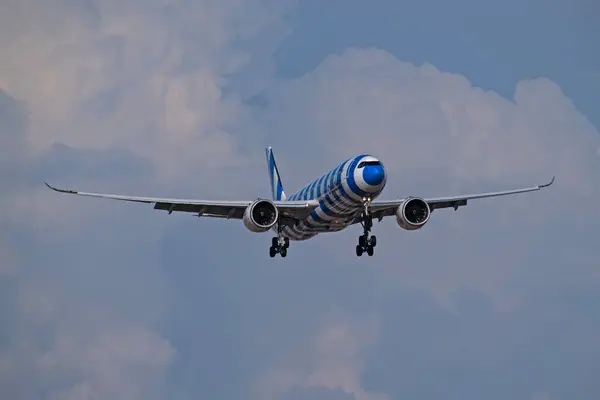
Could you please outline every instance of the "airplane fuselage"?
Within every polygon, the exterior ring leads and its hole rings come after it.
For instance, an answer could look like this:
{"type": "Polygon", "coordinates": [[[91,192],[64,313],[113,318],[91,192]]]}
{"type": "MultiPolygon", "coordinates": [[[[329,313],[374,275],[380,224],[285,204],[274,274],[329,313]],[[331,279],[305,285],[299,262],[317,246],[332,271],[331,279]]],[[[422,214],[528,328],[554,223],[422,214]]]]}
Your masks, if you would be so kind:
{"type": "Polygon", "coordinates": [[[297,222],[294,226],[288,226],[283,229],[283,234],[291,240],[306,240],[324,232],[336,232],[344,229],[350,225],[358,213],[363,211],[365,198],[374,199],[384,190],[387,178],[385,167],[377,158],[369,155],[361,155],[345,161],[321,177],[310,183],[291,196],[286,200],[317,200],[319,204],[306,219],[297,222]]]}

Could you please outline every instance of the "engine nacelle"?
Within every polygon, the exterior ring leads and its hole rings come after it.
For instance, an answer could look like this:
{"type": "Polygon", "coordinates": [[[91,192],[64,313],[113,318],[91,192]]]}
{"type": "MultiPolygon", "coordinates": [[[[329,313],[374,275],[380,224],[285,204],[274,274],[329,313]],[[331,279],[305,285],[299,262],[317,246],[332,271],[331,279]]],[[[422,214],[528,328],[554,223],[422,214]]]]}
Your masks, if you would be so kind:
{"type": "Polygon", "coordinates": [[[244,212],[243,219],[243,223],[250,231],[259,233],[267,231],[274,226],[278,219],[278,209],[272,201],[264,199],[258,199],[248,206],[244,212]]]}
{"type": "Polygon", "coordinates": [[[399,226],[406,230],[416,230],[422,228],[428,221],[430,217],[431,211],[427,202],[420,198],[409,198],[399,206],[396,212],[396,219],[399,226]]]}

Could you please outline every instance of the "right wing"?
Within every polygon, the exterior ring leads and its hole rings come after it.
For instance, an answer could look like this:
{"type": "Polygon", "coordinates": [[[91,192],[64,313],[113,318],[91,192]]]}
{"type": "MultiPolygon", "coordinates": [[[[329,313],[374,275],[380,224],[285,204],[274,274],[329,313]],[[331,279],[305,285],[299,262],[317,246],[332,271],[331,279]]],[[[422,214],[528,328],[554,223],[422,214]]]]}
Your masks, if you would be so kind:
{"type": "MultiPolygon", "coordinates": [[[[57,188],[45,183],[47,187],[57,192],[81,196],[93,197],[142,203],[154,204],[154,209],[161,210],[166,210],[170,214],[175,211],[193,213],[198,216],[218,218],[237,219],[242,219],[245,210],[255,200],[241,201],[222,201],[145,197],[85,192],[73,190],[57,188]]],[[[305,218],[318,206],[318,202],[309,200],[303,201],[285,201],[273,201],[279,212],[284,218],[296,220],[305,218]]]]}
{"type": "MultiPolygon", "coordinates": [[[[466,206],[469,200],[496,197],[521,193],[536,191],[549,186],[553,184],[555,178],[553,177],[551,181],[545,184],[524,188],[501,191],[445,197],[427,198],[423,199],[429,206],[432,212],[437,209],[448,208],[454,208],[455,210],[459,207],[466,206]]],[[[383,217],[395,215],[397,208],[408,198],[402,198],[397,200],[383,201],[376,200],[371,203],[370,209],[373,218],[381,220],[383,217]]],[[[359,215],[354,222],[360,222],[359,215]]]]}

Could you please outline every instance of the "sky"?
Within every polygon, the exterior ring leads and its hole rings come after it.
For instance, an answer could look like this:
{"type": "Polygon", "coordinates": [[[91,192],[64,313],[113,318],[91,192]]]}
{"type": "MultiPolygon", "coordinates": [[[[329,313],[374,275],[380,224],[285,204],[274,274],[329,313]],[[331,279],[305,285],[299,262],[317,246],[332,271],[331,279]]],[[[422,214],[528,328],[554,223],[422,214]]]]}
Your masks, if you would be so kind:
{"type": "Polygon", "coordinates": [[[429,1],[155,0],[27,0],[4,0],[0,20],[0,321],[0,397],[19,399],[249,399],[282,400],[502,399],[545,400],[598,398],[600,365],[600,281],[599,230],[600,120],[595,108],[600,100],[600,53],[597,48],[599,7],[592,1],[429,1]],[[289,194],[351,156],[368,152],[383,160],[389,175],[383,198],[452,195],[541,184],[557,176],[551,189],[507,198],[473,201],[466,208],[438,211],[421,231],[405,232],[391,218],[373,226],[379,242],[374,257],[358,258],[353,253],[361,227],[299,243],[292,241],[287,258],[268,258],[271,235],[250,233],[239,221],[210,220],[154,211],[148,206],[61,195],[48,190],[42,182],[84,190],[155,196],[213,199],[253,199],[270,193],[263,148],[274,147],[285,190],[289,194]]]}

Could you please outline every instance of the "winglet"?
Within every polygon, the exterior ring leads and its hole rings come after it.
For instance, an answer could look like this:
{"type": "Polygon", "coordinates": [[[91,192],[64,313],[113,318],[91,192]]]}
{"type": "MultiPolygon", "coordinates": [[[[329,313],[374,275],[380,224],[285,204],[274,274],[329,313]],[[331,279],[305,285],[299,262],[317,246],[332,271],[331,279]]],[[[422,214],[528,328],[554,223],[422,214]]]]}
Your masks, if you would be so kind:
{"type": "Polygon", "coordinates": [[[60,189],[52,186],[46,182],[44,182],[45,185],[52,190],[57,192],[64,193],[73,194],[77,194],[78,192],[71,190],[60,189]]]}
{"type": "Polygon", "coordinates": [[[550,182],[546,184],[538,185],[538,188],[543,188],[551,186],[554,182],[555,178],[555,176],[553,176],[550,182]]]}

